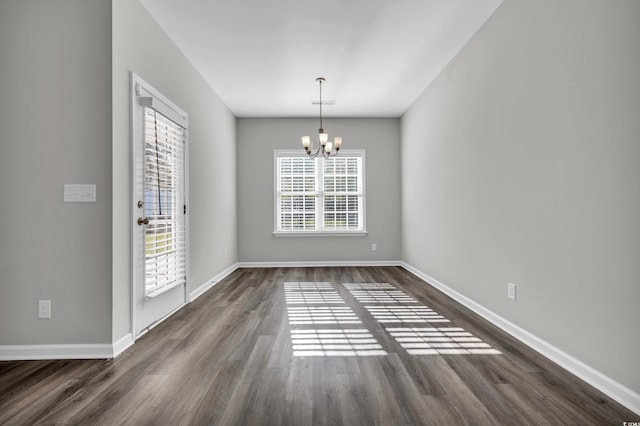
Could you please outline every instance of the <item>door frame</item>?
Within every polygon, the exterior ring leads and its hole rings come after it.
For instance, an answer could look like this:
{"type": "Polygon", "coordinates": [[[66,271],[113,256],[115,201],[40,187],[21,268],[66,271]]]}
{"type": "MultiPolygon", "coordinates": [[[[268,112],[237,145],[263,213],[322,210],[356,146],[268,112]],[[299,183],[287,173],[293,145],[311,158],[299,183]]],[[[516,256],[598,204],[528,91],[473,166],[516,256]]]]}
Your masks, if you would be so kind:
{"type": "Polygon", "coordinates": [[[130,70],[130,202],[129,214],[130,222],[130,326],[131,334],[134,342],[188,303],[188,288],[191,276],[190,268],[189,195],[189,143],[188,114],[169,99],[134,72],[130,70]],[[184,202],[187,207],[184,219],[185,233],[185,243],[186,281],[182,289],[182,301],[178,306],[159,318],[138,334],[136,332],[136,314],[137,299],[136,286],[143,286],[135,262],[140,260],[137,251],[140,247],[141,241],[137,240],[137,230],[139,226],[136,222],[136,218],[139,214],[138,203],[137,173],[142,172],[137,167],[136,157],[141,149],[142,140],[139,136],[143,130],[143,109],[137,99],[141,96],[151,96],[153,100],[153,108],[170,119],[174,118],[186,120],[187,125],[186,134],[186,142],[184,152],[184,202]]]}

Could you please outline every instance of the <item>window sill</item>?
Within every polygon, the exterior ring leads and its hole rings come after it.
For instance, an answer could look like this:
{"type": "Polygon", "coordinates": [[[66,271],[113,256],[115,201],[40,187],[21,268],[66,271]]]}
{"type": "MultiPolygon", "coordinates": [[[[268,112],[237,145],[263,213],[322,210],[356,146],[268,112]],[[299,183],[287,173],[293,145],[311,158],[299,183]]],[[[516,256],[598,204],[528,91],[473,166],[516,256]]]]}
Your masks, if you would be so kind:
{"type": "Polygon", "coordinates": [[[274,231],[273,233],[274,237],[361,237],[367,235],[367,230],[363,231],[274,231]]]}

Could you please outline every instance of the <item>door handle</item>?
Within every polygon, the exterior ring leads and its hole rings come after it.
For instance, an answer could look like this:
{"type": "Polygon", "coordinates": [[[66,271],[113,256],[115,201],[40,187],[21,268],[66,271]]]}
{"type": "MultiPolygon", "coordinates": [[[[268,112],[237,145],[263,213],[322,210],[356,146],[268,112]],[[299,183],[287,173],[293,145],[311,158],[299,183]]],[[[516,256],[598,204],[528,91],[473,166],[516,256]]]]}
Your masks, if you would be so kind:
{"type": "Polygon", "coordinates": [[[138,218],[137,221],[138,225],[148,225],[149,223],[149,218],[147,217],[143,217],[145,218],[138,218]]]}

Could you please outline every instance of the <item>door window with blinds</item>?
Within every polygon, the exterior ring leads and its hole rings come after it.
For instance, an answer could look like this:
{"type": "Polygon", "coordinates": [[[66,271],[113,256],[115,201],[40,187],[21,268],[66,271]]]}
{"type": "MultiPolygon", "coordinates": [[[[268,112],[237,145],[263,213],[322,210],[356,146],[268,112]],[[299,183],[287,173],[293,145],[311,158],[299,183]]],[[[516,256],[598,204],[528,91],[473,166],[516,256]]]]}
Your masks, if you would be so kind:
{"type": "Polygon", "coordinates": [[[281,235],[346,233],[351,234],[365,234],[365,229],[364,150],[344,150],[337,157],[323,158],[310,158],[303,153],[277,150],[274,153],[275,163],[275,235],[281,235]]]}
{"type": "Polygon", "coordinates": [[[187,113],[139,76],[130,72],[131,106],[131,248],[132,279],[131,284],[131,301],[132,305],[131,328],[133,336],[138,337],[185,304],[187,300],[187,286],[189,277],[188,228],[188,136],[189,118],[187,113]]]}
{"type": "Polygon", "coordinates": [[[144,215],[147,220],[144,230],[144,247],[145,297],[152,297],[165,289],[186,283],[186,241],[185,218],[186,208],[184,192],[186,129],[173,121],[151,106],[144,106],[144,215]]]}

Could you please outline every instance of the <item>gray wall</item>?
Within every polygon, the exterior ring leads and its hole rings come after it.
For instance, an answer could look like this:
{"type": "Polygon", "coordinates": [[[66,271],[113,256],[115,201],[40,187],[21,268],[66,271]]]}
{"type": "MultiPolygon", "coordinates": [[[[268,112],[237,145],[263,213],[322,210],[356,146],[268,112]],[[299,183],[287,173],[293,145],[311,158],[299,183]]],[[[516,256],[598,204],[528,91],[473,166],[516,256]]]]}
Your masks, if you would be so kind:
{"type": "Polygon", "coordinates": [[[191,292],[237,261],[235,169],[235,118],[138,1],[111,0],[7,1],[0,2],[0,120],[2,151],[0,158],[0,317],[0,345],[111,343],[130,333],[130,207],[129,70],[134,70],[190,114],[190,206],[191,292]],[[62,202],[64,183],[96,184],[98,202],[82,204],[62,202]],[[37,299],[52,300],[52,320],[37,320],[37,299]]]}
{"type": "Polygon", "coordinates": [[[400,257],[400,177],[399,161],[400,119],[327,119],[324,126],[331,137],[339,135],[344,138],[343,149],[366,149],[366,219],[368,235],[363,237],[354,236],[340,237],[331,236],[301,237],[274,237],[274,172],[273,149],[302,149],[299,138],[303,135],[316,135],[318,125],[317,119],[266,119],[244,118],[237,120],[238,196],[238,260],[245,262],[365,261],[397,261],[400,257]],[[377,252],[371,252],[371,243],[377,243],[377,252]]]}
{"type": "Polygon", "coordinates": [[[113,0],[113,265],[113,338],[115,342],[130,332],[130,255],[130,213],[129,70],[132,70],[189,114],[190,124],[189,132],[190,156],[189,164],[191,281],[188,285],[189,294],[237,261],[236,226],[236,178],[235,118],[182,53],[161,29],[138,0],[113,0]]]}
{"type": "Polygon", "coordinates": [[[70,343],[111,343],[111,1],[60,0],[53,2],[46,0],[3,0],[0,4],[0,319],[0,345],[16,345],[70,343]],[[63,187],[65,183],[96,184],[97,203],[63,203],[63,187]],[[37,319],[37,299],[50,299],[52,303],[52,319],[37,319]]]}
{"type": "Polygon", "coordinates": [[[631,389],[640,393],[640,376],[637,363],[640,344],[638,336],[640,288],[640,166],[640,2],[633,0],[545,1],[507,0],[402,118],[402,257],[406,262],[631,389]],[[506,282],[517,284],[518,300],[514,303],[506,298],[506,282]]]}

